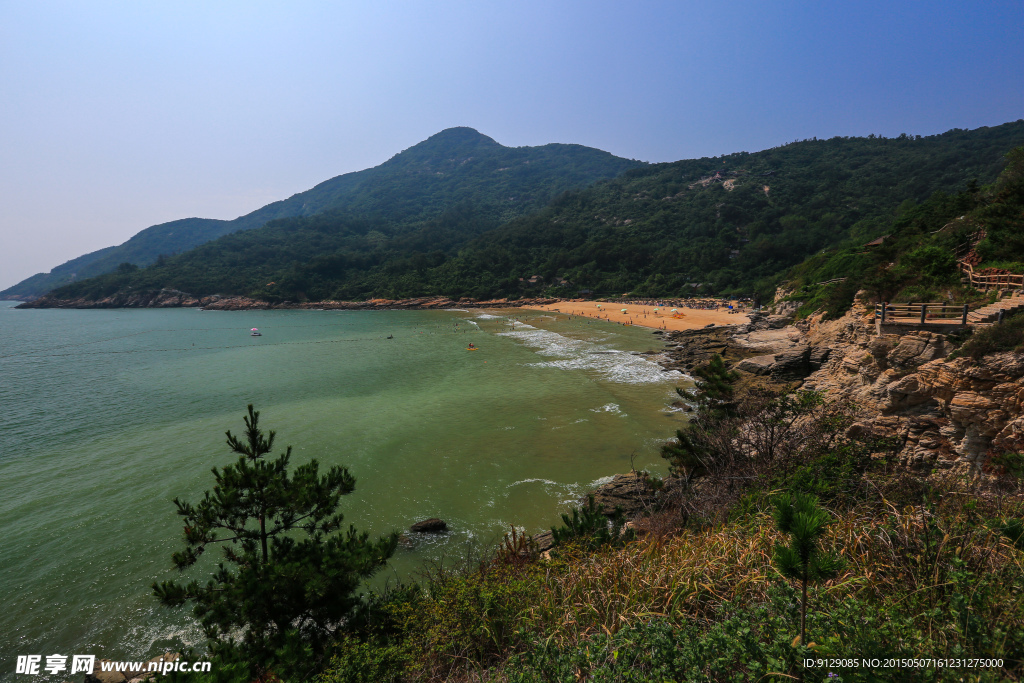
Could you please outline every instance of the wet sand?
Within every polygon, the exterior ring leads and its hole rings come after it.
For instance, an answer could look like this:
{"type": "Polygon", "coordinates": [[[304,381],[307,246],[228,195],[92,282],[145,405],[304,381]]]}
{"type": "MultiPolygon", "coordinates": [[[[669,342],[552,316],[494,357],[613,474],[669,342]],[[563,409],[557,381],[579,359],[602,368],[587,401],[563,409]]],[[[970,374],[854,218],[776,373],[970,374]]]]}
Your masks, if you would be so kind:
{"type": "Polygon", "coordinates": [[[523,306],[524,309],[546,311],[579,316],[619,323],[675,331],[702,328],[710,324],[721,325],[732,325],[745,324],[750,321],[744,313],[729,313],[725,307],[718,310],[679,308],[677,313],[671,313],[672,307],[659,307],[656,314],[654,306],[633,304],[602,303],[591,301],[563,301],[554,304],[523,306]]]}

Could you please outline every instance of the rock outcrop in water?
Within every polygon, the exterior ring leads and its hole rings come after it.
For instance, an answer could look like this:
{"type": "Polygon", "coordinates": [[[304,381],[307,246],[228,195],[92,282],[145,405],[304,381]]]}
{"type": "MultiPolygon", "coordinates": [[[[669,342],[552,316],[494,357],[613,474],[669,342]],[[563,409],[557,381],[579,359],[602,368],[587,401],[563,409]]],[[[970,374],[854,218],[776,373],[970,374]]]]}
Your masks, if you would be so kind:
{"type": "Polygon", "coordinates": [[[416,533],[443,533],[447,531],[448,527],[446,522],[438,518],[431,518],[415,523],[410,527],[410,531],[416,533]]]}

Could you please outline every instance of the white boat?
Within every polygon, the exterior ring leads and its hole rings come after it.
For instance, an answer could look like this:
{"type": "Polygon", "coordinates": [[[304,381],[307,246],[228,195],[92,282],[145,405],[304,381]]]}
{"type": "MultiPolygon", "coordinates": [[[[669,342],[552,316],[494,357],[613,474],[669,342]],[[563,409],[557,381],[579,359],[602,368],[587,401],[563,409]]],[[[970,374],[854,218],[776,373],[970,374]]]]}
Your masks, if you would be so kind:
{"type": "Polygon", "coordinates": [[[252,328],[251,331],[251,336],[262,336],[258,329],[256,328],[252,328]]]}

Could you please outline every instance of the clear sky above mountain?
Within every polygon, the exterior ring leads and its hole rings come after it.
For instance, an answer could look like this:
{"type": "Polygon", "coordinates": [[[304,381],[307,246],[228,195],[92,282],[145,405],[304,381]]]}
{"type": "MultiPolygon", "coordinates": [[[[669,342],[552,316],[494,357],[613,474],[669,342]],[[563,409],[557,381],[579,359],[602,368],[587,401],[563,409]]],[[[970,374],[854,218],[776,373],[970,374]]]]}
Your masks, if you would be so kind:
{"type": "Polygon", "coordinates": [[[445,128],[468,125],[508,146],[566,142],[593,146],[628,158],[663,161],[763,149],[798,139],[842,135],[929,134],[1001,123],[1023,117],[1024,3],[1012,2],[599,2],[376,2],[97,2],[0,1],[0,289],[84,253],[122,242],[149,225],[185,217],[233,218],[338,174],[373,166],[445,128]]]}

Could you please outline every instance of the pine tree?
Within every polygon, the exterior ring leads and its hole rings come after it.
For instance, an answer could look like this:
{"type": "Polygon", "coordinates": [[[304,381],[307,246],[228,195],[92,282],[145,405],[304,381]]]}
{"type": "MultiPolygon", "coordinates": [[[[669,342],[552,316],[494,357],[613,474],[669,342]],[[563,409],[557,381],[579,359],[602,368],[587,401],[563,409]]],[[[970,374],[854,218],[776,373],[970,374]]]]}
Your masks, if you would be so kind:
{"type": "Polygon", "coordinates": [[[734,385],[740,375],[728,369],[721,355],[714,354],[709,363],[695,370],[696,379],[694,391],[687,391],[677,387],[676,391],[681,397],[695,403],[695,411],[687,426],[676,431],[676,441],[666,443],[662,448],[662,457],[668,460],[674,472],[687,481],[707,474],[712,462],[723,459],[721,435],[729,430],[725,423],[736,411],[733,399],[734,385]]]}
{"type": "Polygon", "coordinates": [[[808,599],[807,584],[827,581],[837,577],[846,563],[836,555],[822,551],[818,543],[831,522],[828,513],[819,507],[816,497],[806,494],[779,497],[775,502],[774,518],[777,528],[790,536],[789,545],[777,544],[774,551],[774,563],[783,576],[800,582],[802,592],[800,630],[800,644],[806,644],[806,618],[808,599]]]}
{"type": "Polygon", "coordinates": [[[679,388],[675,389],[680,396],[696,403],[698,415],[703,412],[710,412],[720,414],[730,414],[734,407],[732,402],[735,382],[739,379],[739,374],[728,369],[723,358],[717,352],[711,358],[707,364],[693,371],[696,376],[694,391],[687,392],[679,388]]]}
{"type": "Polygon", "coordinates": [[[397,546],[397,532],[372,542],[353,528],[340,532],[343,516],[336,511],[341,497],[354,491],[355,480],[345,467],[335,466],[322,476],[316,459],[289,472],[291,446],[273,461],[266,458],[273,448],[276,432],[264,433],[259,426],[259,413],[249,404],[243,439],[226,432],[228,447],[240,456],[235,463],[212,469],[216,485],[195,505],[176,499],[177,513],[183,518],[185,548],[171,557],[176,567],[183,571],[194,566],[210,545],[222,544],[223,558],[205,585],[195,580],[185,585],[172,580],[153,584],[154,593],[166,607],[180,607],[190,602],[209,640],[212,652],[228,659],[245,661],[254,676],[292,662],[318,659],[331,636],[361,602],[354,593],[362,580],[382,568],[397,546]]]}

